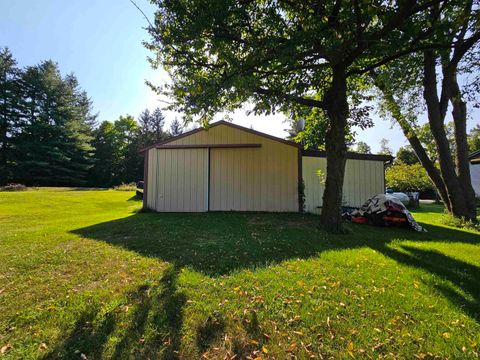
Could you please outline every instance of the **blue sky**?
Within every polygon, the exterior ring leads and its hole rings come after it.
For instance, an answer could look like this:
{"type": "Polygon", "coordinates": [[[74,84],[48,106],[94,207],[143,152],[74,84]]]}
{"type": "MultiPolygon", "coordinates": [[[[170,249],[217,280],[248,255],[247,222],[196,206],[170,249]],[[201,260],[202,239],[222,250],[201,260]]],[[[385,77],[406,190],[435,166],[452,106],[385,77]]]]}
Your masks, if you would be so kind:
{"type": "MultiPolygon", "coordinates": [[[[99,120],[113,120],[124,114],[136,116],[145,108],[154,108],[162,105],[158,97],[145,83],[146,78],[157,85],[168,80],[164,71],[152,70],[146,59],[149,54],[140,42],[148,39],[147,32],[143,28],[148,24],[139,11],[127,0],[5,0],[0,3],[0,47],[8,46],[11,50],[21,66],[32,65],[47,59],[57,61],[63,74],[71,72],[75,73],[81,84],[93,101],[95,112],[99,113],[99,120]]],[[[364,131],[358,131],[357,140],[366,141],[375,152],[382,137],[390,140],[390,146],[395,150],[407,143],[397,126],[392,129],[390,123],[375,117],[375,127],[364,131]]],[[[245,111],[239,111],[232,115],[235,123],[277,136],[285,137],[285,118],[280,114],[269,116],[246,116],[245,111]]],[[[135,1],[151,19],[155,8],[146,0],[135,1]]],[[[166,112],[167,122],[171,121],[177,114],[166,112]]]]}

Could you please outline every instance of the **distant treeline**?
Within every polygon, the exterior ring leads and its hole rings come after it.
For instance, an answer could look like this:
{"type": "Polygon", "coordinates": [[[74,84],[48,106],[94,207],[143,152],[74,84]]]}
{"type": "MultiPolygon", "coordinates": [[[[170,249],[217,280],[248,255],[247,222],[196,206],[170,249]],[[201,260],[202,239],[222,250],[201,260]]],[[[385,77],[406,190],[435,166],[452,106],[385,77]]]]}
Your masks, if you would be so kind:
{"type": "Polygon", "coordinates": [[[19,68],[9,49],[0,49],[0,185],[8,183],[20,183],[31,186],[85,186],[106,187],[141,180],[143,176],[143,160],[138,151],[142,148],[182,132],[182,126],[176,118],[172,123],[169,131],[164,130],[165,119],[159,108],[150,113],[147,109],[138,116],[138,122],[131,116],[122,116],[113,122],[107,121],[98,124],[97,117],[92,111],[92,103],[86,92],[81,89],[76,77],[72,74],[62,76],[57,64],[52,61],[44,61],[37,65],[19,68]]]}

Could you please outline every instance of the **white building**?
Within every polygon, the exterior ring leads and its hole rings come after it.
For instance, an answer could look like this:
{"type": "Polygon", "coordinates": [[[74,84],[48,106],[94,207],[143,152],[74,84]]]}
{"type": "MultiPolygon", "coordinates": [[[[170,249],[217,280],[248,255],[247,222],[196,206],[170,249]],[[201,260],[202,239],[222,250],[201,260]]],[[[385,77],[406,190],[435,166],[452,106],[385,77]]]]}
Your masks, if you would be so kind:
{"type": "Polygon", "coordinates": [[[480,150],[469,155],[471,177],[472,185],[475,191],[476,197],[480,197],[480,150]]]}

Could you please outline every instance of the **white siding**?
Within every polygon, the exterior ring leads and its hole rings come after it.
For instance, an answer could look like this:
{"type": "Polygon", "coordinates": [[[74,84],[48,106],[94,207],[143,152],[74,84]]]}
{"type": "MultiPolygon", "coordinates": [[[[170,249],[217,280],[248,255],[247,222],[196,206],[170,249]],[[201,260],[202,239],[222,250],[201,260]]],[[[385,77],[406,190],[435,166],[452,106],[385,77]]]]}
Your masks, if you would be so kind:
{"type": "Polygon", "coordinates": [[[480,164],[470,164],[470,169],[472,184],[473,187],[476,195],[476,197],[480,197],[480,164]]]}
{"type": "MultiPolygon", "coordinates": [[[[343,189],[343,206],[359,207],[369,198],[374,195],[384,192],[384,164],[380,161],[348,159],[346,163],[345,175],[343,189]]],[[[304,156],[302,159],[302,174],[305,184],[305,207],[307,212],[319,213],[322,205],[322,199],[324,190],[324,186],[321,182],[316,172],[320,169],[326,176],[326,158],[304,156]]]]}

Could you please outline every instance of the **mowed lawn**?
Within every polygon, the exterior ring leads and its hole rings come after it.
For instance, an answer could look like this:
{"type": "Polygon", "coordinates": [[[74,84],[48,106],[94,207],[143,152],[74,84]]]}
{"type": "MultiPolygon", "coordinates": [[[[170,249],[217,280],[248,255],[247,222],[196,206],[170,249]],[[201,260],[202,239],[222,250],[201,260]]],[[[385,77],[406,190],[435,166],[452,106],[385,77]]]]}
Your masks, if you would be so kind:
{"type": "Polygon", "coordinates": [[[413,216],[428,229],[429,233],[416,233],[407,229],[381,228],[349,224],[350,235],[328,235],[317,227],[318,219],[315,215],[248,213],[165,214],[139,212],[141,201],[131,192],[104,190],[43,189],[0,194],[0,358],[121,358],[207,359],[230,358],[274,359],[299,358],[476,358],[480,350],[480,233],[443,227],[440,222],[442,208],[427,204],[413,216]]]}

